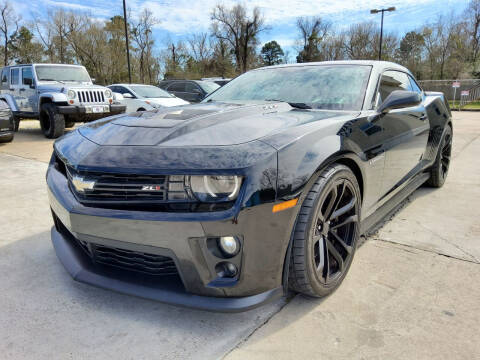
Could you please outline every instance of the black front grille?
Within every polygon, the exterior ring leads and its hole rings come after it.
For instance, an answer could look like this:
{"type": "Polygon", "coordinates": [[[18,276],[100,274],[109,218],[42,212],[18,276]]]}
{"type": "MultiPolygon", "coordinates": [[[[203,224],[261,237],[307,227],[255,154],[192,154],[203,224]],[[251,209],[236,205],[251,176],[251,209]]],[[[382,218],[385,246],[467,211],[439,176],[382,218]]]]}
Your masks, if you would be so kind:
{"type": "Polygon", "coordinates": [[[137,251],[128,250],[119,248],[110,247],[80,240],[75,237],[63,224],[52,210],[55,227],[64,237],[77,245],[91,258],[94,263],[118,268],[129,271],[139,272],[150,275],[161,276],[175,276],[179,275],[177,268],[172,258],[165,256],[137,251]]]}
{"type": "Polygon", "coordinates": [[[80,102],[83,103],[104,103],[105,99],[103,91],[99,90],[86,90],[84,91],[78,91],[78,97],[80,102]]]}
{"type": "Polygon", "coordinates": [[[84,173],[76,173],[72,168],[67,168],[67,173],[70,184],[73,190],[82,202],[89,202],[116,203],[126,201],[131,204],[140,203],[149,203],[164,202],[167,197],[167,179],[165,175],[145,175],[96,173],[92,172],[84,173]],[[76,179],[82,179],[82,181],[90,181],[94,182],[93,188],[82,191],[78,191],[74,183],[76,179]]]}
{"type": "Polygon", "coordinates": [[[174,262],[171,258],[165,256],[146,253],[116,248],[112,248],[95,244],[90,244],[90,248],[93,260],[97,263],[133,271],[137,271],[151,275],[178,275],[178,272],[174,262]]]}

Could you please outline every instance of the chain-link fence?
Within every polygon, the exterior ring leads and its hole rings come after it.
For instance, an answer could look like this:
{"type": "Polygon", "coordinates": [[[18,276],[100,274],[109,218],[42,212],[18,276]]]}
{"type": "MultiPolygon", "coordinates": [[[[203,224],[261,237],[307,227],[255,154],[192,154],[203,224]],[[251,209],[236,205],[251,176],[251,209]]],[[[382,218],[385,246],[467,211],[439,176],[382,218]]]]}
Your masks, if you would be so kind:
{"type": "Polygon", "coordinates": [[[454,93],[455,95],[455,100],[460,100],[461,95],[461,91],[465,90],[469,90],[479,85],[480,83],[480,79],[462,79],[458,80],[423,80],[418,82],[425,91],[433,91],[440,92],[444,93],[448,100],[454,100],[454,93]],[[455,90],[452,86],[453,82],[460,82],[460,87],[455,90]]]}

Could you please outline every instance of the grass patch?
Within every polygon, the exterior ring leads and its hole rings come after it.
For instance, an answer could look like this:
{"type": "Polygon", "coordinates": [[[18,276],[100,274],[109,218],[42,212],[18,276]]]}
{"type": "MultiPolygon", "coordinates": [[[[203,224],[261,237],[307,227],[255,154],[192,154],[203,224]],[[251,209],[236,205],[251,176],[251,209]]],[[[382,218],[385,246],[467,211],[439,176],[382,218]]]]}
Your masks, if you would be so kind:
{"type": "MultiPolygon", "coordinates": [[[[480,101],[475,101],[462,106],[461,109],[470,110],[480,110],[480,101]]],[[[453,102],[454,101],[449,100],[449,104],[452,110],[453,109],[458,109],[459,105],[459,101],[455,101],[455,105],[453,102]]]]}

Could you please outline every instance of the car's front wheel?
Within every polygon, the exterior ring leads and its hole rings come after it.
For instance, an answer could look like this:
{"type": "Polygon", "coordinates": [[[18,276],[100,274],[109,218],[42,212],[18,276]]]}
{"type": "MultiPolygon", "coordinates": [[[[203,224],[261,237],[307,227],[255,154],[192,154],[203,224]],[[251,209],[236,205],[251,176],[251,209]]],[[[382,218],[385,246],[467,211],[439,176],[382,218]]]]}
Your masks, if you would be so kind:
{"type": "Polygon", "coordinates": [[[64,134],[65,126],[65,118],[63,114],[58,113],[55,105],[51,103],[42,104],[40,114],[40,121],[41,127],[45,137],[53,139],[58,137],[64,134]]]}
{"type": "Polygon", "coordinates": [[[340,164],[334,164],[324,169],[309,191],[301,207],[293,235],[293,242],[289,273],[289,287],[293,290],[314,297],[326,296],[335,290],[343,280],[351,264],[360,234],[359,228],[361,201],[361,196],[357,179],[349,168],[340,164]]]}

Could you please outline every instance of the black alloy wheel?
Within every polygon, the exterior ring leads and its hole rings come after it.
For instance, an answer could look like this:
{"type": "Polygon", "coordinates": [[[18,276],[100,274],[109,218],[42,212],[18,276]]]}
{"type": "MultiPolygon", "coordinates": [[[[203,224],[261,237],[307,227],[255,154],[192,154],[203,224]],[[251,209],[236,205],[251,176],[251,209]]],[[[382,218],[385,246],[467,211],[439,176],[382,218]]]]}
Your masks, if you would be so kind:
{"type": "Polygon", "coordinates": [[[310,190],[305,199],[299,214],[294,233],[291,264],[290,265],[290,287],[294,290],[307,295],[318,297],[327,295],[335,290],[343,280],[351,264],[359,236],[360,214],[361,203],[359,186],[355,176],[349,168],[343,165],[336,164],[325,169],[310,190]]]}
{"type": "Polygon", "coordinates": [[[443,137],[440,143],[439,148],[435,162],[430,171],[430,177],[427,184],[433,187],[442,187],[447,177],[451,161],[452,145],[453,134],[451,126],[447,125],[445,129],[443,137]]]}

